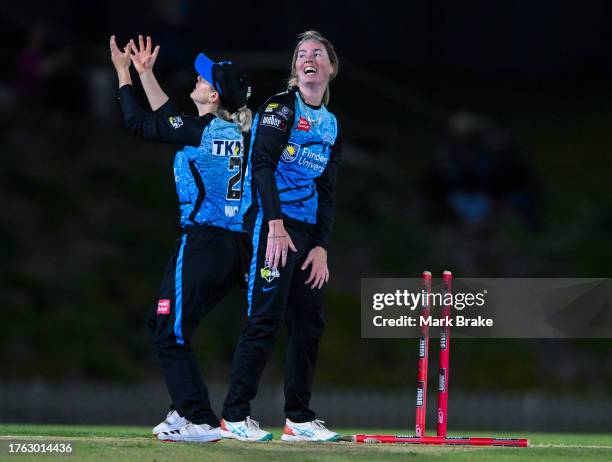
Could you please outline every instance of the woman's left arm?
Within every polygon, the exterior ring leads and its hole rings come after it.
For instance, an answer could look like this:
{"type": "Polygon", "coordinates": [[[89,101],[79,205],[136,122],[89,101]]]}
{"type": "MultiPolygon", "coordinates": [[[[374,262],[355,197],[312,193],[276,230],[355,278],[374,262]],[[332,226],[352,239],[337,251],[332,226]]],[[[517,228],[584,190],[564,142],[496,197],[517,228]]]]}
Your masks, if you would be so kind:
{"type": "Polygon", "coordinates": [[[317,221],[315,228],[314,239],[314,247],[310,251],[301,269],[304,270],[311,264],[311,271],[309,276],[305,283],[307,285],[312,283],[311,288],[321,288],[329,279],[329,272],[327,264],[327,251],[330,241],[334,222],[335,208],[335,201],[337,177],[342,144],[339,132],[335,143],[332,147],[332,151],[326,168],[321,176],[315,181],[317,190],[318,198],[317,221]]]}
{"type": "Polygon", "coordinates": [[[148,112],[143,109],[133,92],[132,85],[123,85],[119,90],[119,98],[126,128],[133,133],[146,139],[172,144],[194,146],[200,145],[203,132],[206,126],[216,117],[212,114],[208,114],[202,117],[189,116],[176,113],[156,112],[148,112]]]}
{"type": "Polygon", "coordinates": [[[169,98],[163,90],[154,75],[153,68],[159,52],[160,47],[158,44],[153,50],[151,36],[146,36],[146,44],[142,35],[138,35],[139,46],[137,47],[134,41],[131,39],[129,45],[131,49],[131,59],[137,72],[138,72],[142,86],[152,110],[156,111],[168,103],[169,98]]]}
{"type": "MultiPolygon", "coordinates": [[[[116,69],[119,81],[119,98],[126,128],[137,135],[151,140],[180,145],[199,146],[205,126],[214,118],[213,114],[202,117],[185,116],[172,111],[166,111],[148,112],[143,109],[133,92],[132,83],[129,70],[131,59],[130,52],[132,41],[125,46],[123,53],[117,46],[114,34],[110,39],[111,60],[116,69]]],[[[167,107],[169,103],[167,101],[162,107],[167,107]]]]}

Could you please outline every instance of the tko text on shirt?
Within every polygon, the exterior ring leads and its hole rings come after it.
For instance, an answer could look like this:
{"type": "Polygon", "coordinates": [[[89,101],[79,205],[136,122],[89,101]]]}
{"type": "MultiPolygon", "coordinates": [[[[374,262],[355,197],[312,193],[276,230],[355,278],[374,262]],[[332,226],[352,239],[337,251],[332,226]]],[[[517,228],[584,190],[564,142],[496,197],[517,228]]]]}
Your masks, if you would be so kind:
{"type": "Polygon", "coordinates": [[[219,156],[238,156],[242,155],[243,149],[243,145],[242,140],[212,139],[212,155],[219,156]]]}

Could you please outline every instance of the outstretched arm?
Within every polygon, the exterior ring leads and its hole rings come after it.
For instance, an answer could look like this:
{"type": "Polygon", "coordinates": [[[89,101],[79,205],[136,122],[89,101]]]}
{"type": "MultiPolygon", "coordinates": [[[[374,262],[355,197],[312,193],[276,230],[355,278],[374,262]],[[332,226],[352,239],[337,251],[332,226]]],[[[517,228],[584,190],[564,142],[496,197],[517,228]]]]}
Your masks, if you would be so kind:
{"type": "Polygon", "coordinates": [[[125,46],[123,52],[117,47],[116,38],[113,34],[110,38],[110,43],[111,59],[116,70],[119,82],[119,88],[125,85],[131,85],[132,82],[129,70],[130,64],[130,46],[129,44],[125,46]]]}
{"type": "Polygon", "coordinates": [[[116,69],[119,81],[119,94],[121,107],[126,127],[135,134],[152,140],[175,144],[194,146],[200,146],[203,131],[214,117],[212,114],[204,117],[196,117],[184,116],[171,109],[168,104],[164,106],[167,110],[150,113],[145,111],[138,102],[133,93],[132,83],[129,71],[131,59],[130,51],[131,45],[127,44],[122,52],[117,46],[114,34],[110,39],[111,59],[116,69]]]}
{"type": "Polygon", "coordinates": [[[139,43],[137,47],[134,41],[130,40],[129,46],[131,51],[130,57],[138,74],[147,98],[152,110],[155,111],[165,104],[170,99],[160,86],[153,72],[153,67],[157,58],[160,49],[159,45],[153,49],[150,35],[146,37],[146,45],[142,35],[139,35],[138,39],[139,43]]]}

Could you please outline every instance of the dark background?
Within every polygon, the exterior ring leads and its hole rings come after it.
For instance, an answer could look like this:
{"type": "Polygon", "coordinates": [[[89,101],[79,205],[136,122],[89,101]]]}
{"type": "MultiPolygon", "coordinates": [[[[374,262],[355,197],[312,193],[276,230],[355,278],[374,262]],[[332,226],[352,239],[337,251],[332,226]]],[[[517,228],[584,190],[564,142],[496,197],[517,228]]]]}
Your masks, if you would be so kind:
{"type": "MultiPolygon", "coordinates": [[[[612,5],[605,1],[430,1],[392,2],[224,2],[184,1],[113,2],[14,2],[0,6],[1,63],[0,108],[2,208],[0,286],[4,311],[0,382],[6,386],[81,384],[132,385],[162,381],[143,332],[144,313],[155,303],[160,274],[177,238],[177,210],[171,166],[175,147],[138,140],[124,130],[116,99],[116,79],[109,55],[108,37],[116,33],[120,45],[142,32],[162,47],[155,69],[163,88],[185,112],[195,112],[188,96],[196,80],[192,62],[199,50],[216,59],[233,58],[248,69],[253,82],[252,110],[284,86],[297,33],[316,28],[333,42],[341,60],[340,76],[332,84],[330,108],[340,119],[346,136],[338,193],[337,223],[331,252],[326,335],[322,343],[315,389],[375,392],[395,389],[412,395],[416,371],[416,343],[408,340],[362,340],[359,333],[359,290],[361,277],[417,277],[425,268],[437,274],[448,268],[460,277],[608,277],[612,252],[610,105],[612,5]]],[[[519,396],[540,394],[564,400],[590,399],[609,404],[612,384],[612,342],[606,340],[514,341],[459,340],[453,344],[451,390],[519,396]]],[[[243,294],[237,291],[203,321],[195,342],[207,380],[225,384],[234,345],[245,317],[243,294]]],[[[263,380],[272,386],[282,382],[284,341],[281,337],[263,380]]],[[[34,414],[9,413],[6,392],[1,420],[41,420],[34,414]]]]}

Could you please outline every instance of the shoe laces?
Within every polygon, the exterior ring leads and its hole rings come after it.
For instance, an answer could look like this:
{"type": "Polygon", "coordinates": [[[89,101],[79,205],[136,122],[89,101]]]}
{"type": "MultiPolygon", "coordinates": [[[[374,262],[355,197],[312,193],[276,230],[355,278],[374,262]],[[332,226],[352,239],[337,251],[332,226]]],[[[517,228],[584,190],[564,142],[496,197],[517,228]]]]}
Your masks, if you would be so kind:
{"type": "Polygon", "coordinates": [[[317,429],[326,431],[328,430],[324,425],[325,421],[318,419],[316,419],[311,422],[311,423],[313,427],[317,429]]]}
{"type": "Polygon", "coordinates": [[[175,411],[174,410],[170,410],[167,414],[165,419],[164,422],[168,424],[170,424],[170,419],[172,415],[175,411]]]}
{"type": "Polygon", "coordinates": [[[188,429],[194,426],[195,424],[186,419],[185,420],[185,425],[184,423],[183,428],[188,429]]]}
{"type": "Polygon", "coordinates": [[[256,421],[247,416],[245,421],[247,429],[252,430],[258,430],[260,429],[259,422],[256,421]]]}
{"type": "Polygon", "coordinates": [[[195,424],[191,422],[186,420],[186,423],[184,427],[186,431],[192,428],[200,427],[206,431],[208,431],[212,429],[214,427],[212,427],[208,424],[195,424]]]}

